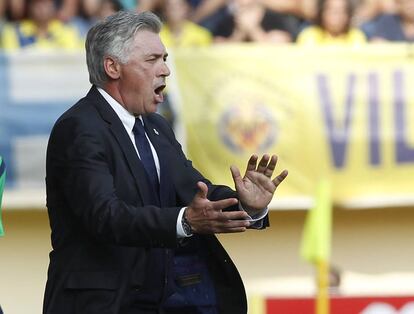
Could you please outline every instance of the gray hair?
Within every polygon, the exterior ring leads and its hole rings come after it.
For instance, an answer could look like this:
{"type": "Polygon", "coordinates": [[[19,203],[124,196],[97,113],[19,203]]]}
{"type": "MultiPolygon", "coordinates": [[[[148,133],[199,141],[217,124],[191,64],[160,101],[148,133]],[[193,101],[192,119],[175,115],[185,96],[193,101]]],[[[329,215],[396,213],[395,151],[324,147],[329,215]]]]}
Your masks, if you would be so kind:
{"type": "Polygon", "coordinates": [[[105,57],[110,56],[124,64],[128,62],[131,44],[135,36],[138,31],[147,30],[157,33],[161,31],[162,24],[159,18],[154,14],[150,12],[144,12],[139,14],[126,11],[120,11],[115,14],[99,22],[90,29],[87,35],[85,46],[86,50],[86,58],[89,75],[89,82],[101,88],[108,81],[108,77],[105,71],[103,62],[105,57]]]}

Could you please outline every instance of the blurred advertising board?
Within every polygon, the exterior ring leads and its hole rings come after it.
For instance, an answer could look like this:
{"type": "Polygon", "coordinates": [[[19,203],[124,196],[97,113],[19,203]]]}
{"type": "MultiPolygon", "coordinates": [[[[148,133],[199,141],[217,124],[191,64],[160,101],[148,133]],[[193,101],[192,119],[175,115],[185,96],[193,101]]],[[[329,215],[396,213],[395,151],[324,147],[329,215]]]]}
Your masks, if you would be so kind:
{"type": "MultiPolygon", "coordinates": [[[[410,314],[414,313],[414,296],[405,296],[397,297],[379,296],[371,297],[368,296],[364,297],[332,297],[330,301],[330,313],[333,314],[410,314]]],[[[265,300],[265,314],[315,314],[315,303],[313,298],[270,298],[265,300]]]]}

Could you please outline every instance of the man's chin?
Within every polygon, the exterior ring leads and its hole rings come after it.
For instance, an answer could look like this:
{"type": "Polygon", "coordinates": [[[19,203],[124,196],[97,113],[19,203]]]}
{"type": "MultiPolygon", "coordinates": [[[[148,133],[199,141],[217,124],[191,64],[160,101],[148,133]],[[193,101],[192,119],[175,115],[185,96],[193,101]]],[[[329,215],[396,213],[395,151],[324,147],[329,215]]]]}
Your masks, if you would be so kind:
{"type": "Polygon", "coordinates": [[[161,104],[159,103],[152,103],[151,105],[146,107],[145,114],[156,113],[158,110],[158,106],[161,104]]]}

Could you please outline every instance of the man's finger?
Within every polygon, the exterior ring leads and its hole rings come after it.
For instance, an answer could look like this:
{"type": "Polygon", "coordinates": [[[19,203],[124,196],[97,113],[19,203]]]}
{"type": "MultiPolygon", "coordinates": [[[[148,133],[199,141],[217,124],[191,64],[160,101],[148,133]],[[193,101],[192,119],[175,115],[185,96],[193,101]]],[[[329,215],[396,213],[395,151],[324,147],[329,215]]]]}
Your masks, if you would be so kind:
{"type": "Polygon", "coordinates": [[[255,171],[256,169],[256,168],[258,157],[257,155],[252,155],[249,160],[247,165],[246,172],[249,171],[255,171]]]}
{"type": "Polygon", "coordinates": [[[261,173],[265,173],[266,168],[267,169],[270,156],[266,154],[264,155],[263,155],[259,163],[257,168],[257,172],[261,173]]]}
{"type": "Polygon", "coordinates": [[[241,210],[239,211],[234,211],[222,212],[218,215],[218,219],[224,221],[246,221],[246,219],[250,218],[247,212],[241,210]]]}
{"type": "Polygon", "coordinates": [[[276,187],[278,187],[279,184],[287,177],[288,173],[288,171],[287,170],[283,170],[277,177],[272,180],[276,187]]]}
{"type": "Polygon", "coordinates": [[[236,166],[232,165],[230,168],[230,169],[232,176],[233,180],[235,184],[236,190],[243,182],[243,178],[241,176],[240,171],[236,166]]]}
{"type": "Polygon", "coordinates": [[[211,201],[210,204],[211,208],[216,211],[219,211],[226,208],[237,204],[238,202],[239,201],[235,198],[227,198],[229,199],[225,199],[216,201],[211,201]]]}
{"type": "Polygon", "coordinates": [[[272,176],[277,163],[278,158],[277,157],[276,155],[272,155],[272,156],[268,165],[264,172],[265,175],[269,178],[273,177],[272,176]]]}
{"type": "Polygon", "coordinates": [[[198,181],[197,184],[198,190],[196,196],[201,198],[203,199],[207,199],[208,188],[206,184],[204,182],[198,181]]]}
{"type": "Polygon", "coordinates": [[[245,230],[246,228],[250,226],[250,222],[246,220],[230,220],[216,225],[215,229],[219,232],[225,233],[226,232],[241,232],[241,230],[245,230]]]}

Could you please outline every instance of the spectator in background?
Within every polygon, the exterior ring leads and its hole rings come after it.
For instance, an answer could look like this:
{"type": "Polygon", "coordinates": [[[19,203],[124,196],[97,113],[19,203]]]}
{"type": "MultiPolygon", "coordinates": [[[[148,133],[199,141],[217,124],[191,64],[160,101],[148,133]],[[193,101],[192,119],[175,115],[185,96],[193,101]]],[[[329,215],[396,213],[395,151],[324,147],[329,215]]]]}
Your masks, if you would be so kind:
{"type": "Polygon", "coordinates": [[[92,26],[96,24],[98,21],[123,9],[121,2],[117,0],[79,0],[77,11],[78,11],[78,15],[73,18],[69,24],[76,28],[79,35],[82,39],[83,42],[86,38],[87,33],[92,26]]]}
{"type": "Polygon", "coordinates": [[[99,16],[101,5],[102,0],[80,0],[78,4],[78,14],[70,21],[70,25],[73,25],[77,30],[79,34],[82,38],[86,38],[86,35],[89,29],[99,20],[99,16]]]}
{"type": "MultiPolygon", "coordinates": [[[[314,16],[313,11],[315,0],[255,0],[256,4],[265,8],[270,12],[277,12],[277,14],[284,15],[284,18],[288,20],[288,31],[292,37],[295,37],[300,29],[301,25],[304,21],[308,20],[314,16]]],[[[228,17],[233,7],[232,0],[201,0],[198,6],[194,8],[192,16],[190,18],[195,22],[209,29],[213,34],[217,34],[224,25],[220,25],[220,21],[228,17]]]]}
{"type": "MultiPolygon", "coordinates": [[[[137,4],[136,9],[138,12],[151,11],[160,16],[162,15],[163,7],[165,3],[165,0],[139,0],[137,4]]],[[[193,14],[193,12],[199,5],[203,0],[186,0],[184,1],[188,4],[189,12],[188,14],[190,18],[193,14]]],[[[217,0],[206,0],[208,1],[214,2],[217,0]]],[[[218,0],[221,1],[228,1],[226,0],[218,0]]]]}
{"type": "Polygon", "coordinates": [[[160,33],[161,38],[166,47],[179,47],[202,46],[206,46],[212,43],[212,35],[208,30],[190,21],[188,18],[190,11],[189,4],[184,0],[164,0],[162,7],[162,12],[165,22],[160,33]]]}
{"type": "Polygon", "coordinates": [[[359,26],[375,18],[381,14],[391,13],[395,13],[395,0],[354,0],[355,11],[354,13],[353,20],[352,24],[358,26],[359,26]]]}
{"type": "Polygon", "coordinates": [[[195,7],[191,15],[190,19],[194,22],[203,25],[203,21],[207,20],[214,15],[217,15],[218,12],[225,7],[228,1],[229,0],[201,0],[198,5],[199,6],[195,7]]]}
{"type": "Polygon", "coordinates": [[[17,21],[23,19],[25,14],[26,1],[24,0],[0,0],[0,7],[2,7],[0,10],[4,10],[5,17],[6,17],[8,21],[17,21]]]}
{"type": "Polygon", "coordinates": [[[6,24],[0,37],[0,47],[7,50],[15,50],[23,48],[29,48],[49,49],[53,48],[68,49],[74,49],[79,47],[80,42],[80,38],[75,28],[65,25],[57,19],[57,12],[53,0],[29,0],[27,4],[27,13],[28,18],[20,22],[15,25],[11,24],[6,24]]]}
{"type": "Polygon", "coordinates": [[[260,42],[283,43],[292,42],[299,26],[299,21],[292,16],[285,15],[268,9],[260,2],[253,0],[232,0],[227,7],[227,16],[217,25],[217,29],[214,34],[216,37],[217,41],[244,42],[260,42]]]}
{"type": "Polygon", "coordinates": [[[78,13],[78,6],[80,1],[83,1],[81,0],[54,0],[55,5],[57,9],[57,18],[63,22],[66,23],[73,19],[78,13]]]}
{"type": "Polygon", "coordinates": [[[353,14],[353,6],[350,0],[318,0],[317,13],[315,25],[305,28],[298,36],[297,42],[302,45],[335,44],[345,44],[358,45],[366,42],[366,38],[363,32],[360,30],[351,26],[351,22],[353,14]]]}
{"type": "Polygon", "coordinates": [[[300,17],[306,20],[312,20],[316,15],[316,0],[260,0],[260,2],[270,9],[274,11],[283,13],[288,14],[292,14],[296,16],[300,17]]]}
{"type": "Polygon", "coordinates": [[[368,22],[362,25],[362,28],[371,42],[385,41],[404,42],[414,42],[414,0],[396,0],[396,14],[383,14],[368,22]]]}
{"type": "MultiPolygon", "coordinates": [[[[292,5],[289,0],[187,0],[189,7],[187,18],[192,21],[208,29],[219,42],[232,41],[276,42],[291,42],[297,34],[299,28],[300,20],[284,12],[276,12],[273,7],[284,9],[294,7],[299,0],[295,0],[295,5],[292,5]]],[[[163,14],[161,9],[163,1],[159,0],[140,0],[138,7],[139,12],[148,10],[163,14]]]]}
{"type": "Polygon", "coordinates": [[[154,13],[159,16],[161,16],[161,8],[164,1],[165,0],[139,0],[135,11],[140,12],[150,11],[154,13]]]}
{"type": "Polygon", "coordinates": [[[102,19],[109,16],[114,14],[117,12],[122,10],[124,8],[123,7],[120,1],[116,0],[101,0],[101,5],[99,11],[99,18],[102,19]]]}

